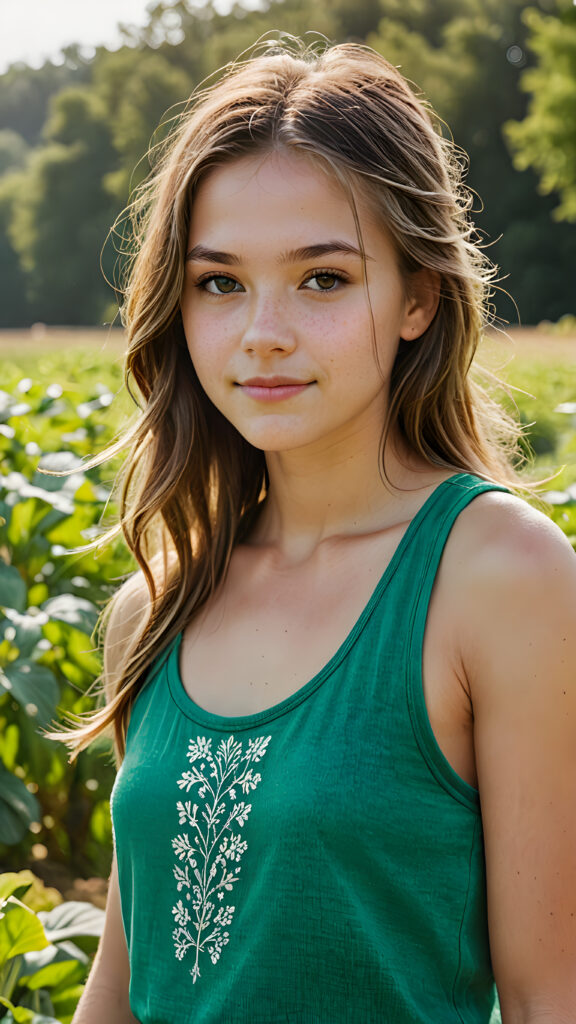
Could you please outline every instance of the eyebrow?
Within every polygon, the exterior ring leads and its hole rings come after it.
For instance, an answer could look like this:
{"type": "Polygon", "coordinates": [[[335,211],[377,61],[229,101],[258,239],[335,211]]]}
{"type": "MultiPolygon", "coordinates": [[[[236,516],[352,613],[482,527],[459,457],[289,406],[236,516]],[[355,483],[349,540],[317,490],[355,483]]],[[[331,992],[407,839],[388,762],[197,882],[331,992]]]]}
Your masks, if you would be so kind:
{"type": "MultiPolygon", "coordinates": [[[[278,261],[282,265],[286,264],[304,262],[317,259],[329,255],[335,254],[354,255],[367,260],[374,259],[352,244],[343,240],[331,240],[327,242],[303,247],[280,254],[278,261]]],[[[241,261],[239,257],[233,254],[211,249],[199,244],[189,251],[185,258],[186,262],[191,261],[199,261],[229,265],[240,265],[241,261]]]]}

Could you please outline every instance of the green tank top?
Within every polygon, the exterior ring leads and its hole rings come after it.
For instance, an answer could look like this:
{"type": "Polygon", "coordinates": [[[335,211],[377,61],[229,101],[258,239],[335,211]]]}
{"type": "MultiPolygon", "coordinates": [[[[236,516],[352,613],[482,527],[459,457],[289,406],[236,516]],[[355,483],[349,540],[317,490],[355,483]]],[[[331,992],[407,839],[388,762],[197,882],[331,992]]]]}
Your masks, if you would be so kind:
{"type": "Polygon", "coordinates": [[[479,493],[500,488],[465,473],[441,483],[412,521],[355,626],[323,669],[289,698],[258,714],[228,718],[202,710],[185,692],[179,673],[179,636],[156,661],[132,710],[125,757],[114,786],[112,808],[123,917],[131,968],[130,998],[133,1015],[143,1024],[492,1024],[499,1019],[488,945],[484,850],[478,792],[456,775],[437,744],[427,717],[421,675],[423,638],[429,600],[442,551],[457,514],[479,493]]]}

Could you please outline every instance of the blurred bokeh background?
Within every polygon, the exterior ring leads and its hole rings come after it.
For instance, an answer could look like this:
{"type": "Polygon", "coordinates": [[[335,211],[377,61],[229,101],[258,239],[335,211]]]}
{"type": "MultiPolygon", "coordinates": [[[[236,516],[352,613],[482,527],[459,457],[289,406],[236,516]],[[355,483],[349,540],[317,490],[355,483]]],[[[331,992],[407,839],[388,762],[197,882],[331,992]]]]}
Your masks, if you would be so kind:
{"type": "MultiPolygon", "coordinates": [[[[173,117],[196,84],[271,29],[300,34],[316,31],[335,41],[365,41],[403,69],[430,100],[470,158],[469,184],[478,192],[476,220],[526,325],[576,314],[576,8],[571,0],[300,0],[246,0],[246,4],[129,0],[88,5],[66,0],[1,0],[0,151],[0,327],[19,327],[34,323],[84,325],[108,323],[115,315],[114,297],[99,268],[111,278],[116,258],[112,239],[105,243],[110,225],[127,203],[130,189],[146,175],[150,164],[144,155],[159,124],[173,117]]],[[[497,311],[509,322],[517,320],[512,302],[500,295],[497,311]]]]}

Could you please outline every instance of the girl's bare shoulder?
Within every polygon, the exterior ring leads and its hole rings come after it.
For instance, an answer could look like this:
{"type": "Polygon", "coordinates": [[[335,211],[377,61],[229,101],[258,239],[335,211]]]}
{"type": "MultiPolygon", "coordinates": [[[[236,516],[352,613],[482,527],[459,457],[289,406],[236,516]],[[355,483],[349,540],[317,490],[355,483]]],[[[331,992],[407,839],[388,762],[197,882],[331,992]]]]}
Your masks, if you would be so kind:
{"type": "MultiPolygon", "coordinates": [[[[104,680],[107,696],[114,692],[118,675],[130,649],[134,647],[143,636],[150,616],[151,596],[146,578],[142,570],[138,570],[122,584],[112,599],[105,621],[104,646],[104,680]]],[[[167,576],[167,569],[163,560],[159,557],[151,561],[151,570],[157,589],[161,591],[167,576]]]]}
{"type": "Polygon", "coordinates": [[[500,686],[503,677],[510,681],[517,676],[520,687],[522,677],[517,667],[521,665],[525,673],[536,658],[552,666],[562,649],[574,668],[576,649],[576,554],[566,536],[546,515],[518,497],[503,492],[487,492],[474,499],[457,518],[443,564],[443,591],[459,642],[462,661],[471,684],[500,686]]]}
{"type": "Polygon", "coordinates": [[[125,661],[128,650],[141,635],[149,616],[150,596],[144,574],[138,571],[122,584],[112,599],[105,621],[103,657],[104,665],[104,683],[107,699],[110,700],[115,693],[121,667],[125,661]]]}
{"type": "Polygon", "coordinates": [[[565,576],[569,580],[576,572],[576,554],[562,530],[543,512],[535,508],[522,498],[505,492],[489,491],[478,496],[460,513],[453,530],[452,548],[455,559],[459,562],[464,583],[473,586],[493,586],[514,588],[536,579],[540,588],[548,580],[552,582],[565,576]]]}

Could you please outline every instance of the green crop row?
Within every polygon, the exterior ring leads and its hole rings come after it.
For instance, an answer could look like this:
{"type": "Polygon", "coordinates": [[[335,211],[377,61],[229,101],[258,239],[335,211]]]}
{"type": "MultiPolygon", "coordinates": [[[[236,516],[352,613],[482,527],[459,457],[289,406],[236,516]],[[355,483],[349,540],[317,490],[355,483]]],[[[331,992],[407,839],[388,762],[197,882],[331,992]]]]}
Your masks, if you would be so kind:
{"type": "Polygon", "coordinates": [[[120,540],[97,552],[83,550],[114,516],[110,502],[113,467],[107,465],[86,471],[83,460],[111,441],[124,414],[110,411],[121,382],[121,372],[115,364],[94,368],[92,354],[66,353],[39,361],[40,372],[23,378],[17,364],[4,364],[0,406],[0,865],[16,871],[35,854],[66,865],[77,875],[106,873],[110,862],[111,832],[108,801],[114,772],[108,742],[102,739],[70,766],[66,746],[46,739],[41,732],[66,714],[79,714],[94,707],[94,697],[88,692],[102,669],[93,634],[100,611],[117,583],[132,569],[132,562],[120,540]],[[51,471],[66,472],[64,476],[49,475],[51,471]]]}

